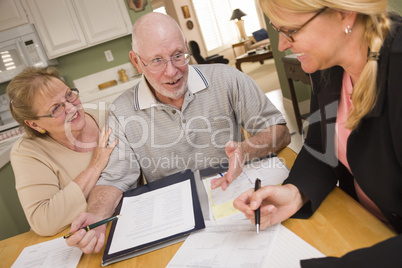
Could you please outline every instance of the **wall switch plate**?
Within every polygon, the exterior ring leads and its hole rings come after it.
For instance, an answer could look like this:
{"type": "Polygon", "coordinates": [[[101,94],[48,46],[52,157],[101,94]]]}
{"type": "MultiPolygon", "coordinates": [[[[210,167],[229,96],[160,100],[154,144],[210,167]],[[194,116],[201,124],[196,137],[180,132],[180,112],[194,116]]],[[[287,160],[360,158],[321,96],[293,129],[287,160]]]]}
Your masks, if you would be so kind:
{"type": "Polygon", "coordinates": [[[112,54],[111,50],[106,50],[108,51],[104,51],[104,53],[106,57],[107,62],[115,61],[114,60],[114,58],[112,54]]]}

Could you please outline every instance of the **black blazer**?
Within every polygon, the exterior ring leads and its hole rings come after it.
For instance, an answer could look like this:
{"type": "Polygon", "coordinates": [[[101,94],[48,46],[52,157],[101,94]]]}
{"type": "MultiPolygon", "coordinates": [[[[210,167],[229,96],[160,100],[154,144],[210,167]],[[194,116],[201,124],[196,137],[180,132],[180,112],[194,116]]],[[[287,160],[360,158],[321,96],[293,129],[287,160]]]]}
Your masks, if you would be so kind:
{"type": "Polygon", "coordinates": [[[388,265],[402,267],[402,92],[402,17],[393,15],[393,25],[380,52],[378,75],[378,99],[374,108],[360,123],[358,127],[350,134],[347,144],[347,159],[353,175],[339,162],[335,155],[334,139],[335,135],[335,125],[342,82],[343,69],[338,66],[312,74],[311,117],[310,115],[308,134],[303,147],[297,158],[288,178],[284,183],[291,183],[298,187],[310,201],[292,217],[305,218],[310,217],[333,188],[339,181],[339,186],[350,195],[356,198],[353,182],[354,177],[365,193],[380,209],[399,235],[370,248],[354,251],[341,258],[330,258],[302,261],[302,267],[313,267],[318,266],[333,267],[358,267],[383,267],[388,265]]]}

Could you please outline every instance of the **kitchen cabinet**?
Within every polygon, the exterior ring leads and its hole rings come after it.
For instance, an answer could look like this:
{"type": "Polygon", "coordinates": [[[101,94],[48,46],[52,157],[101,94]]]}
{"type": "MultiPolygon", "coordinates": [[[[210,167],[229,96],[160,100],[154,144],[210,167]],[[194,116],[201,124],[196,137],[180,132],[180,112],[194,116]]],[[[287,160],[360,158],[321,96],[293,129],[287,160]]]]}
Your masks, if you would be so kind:
{"type": "Polygon", "coordinates": [[[82,21],[82,26],[90,44],[95,44],[111,40],[117,37],[123,36],[131,33],[132,25],[125,5],[122,0],[105,0],[101,1],[97,0],[74,0],[79,16],[82,21]]]}
{"type": "Polygon", "coordinates": [[[49,58],[51,59],[96,45],[105,42],[130,34],[132,25],[124,0],[24,0],[49,58]]]}
{"type": "Polygon", "coordinates": [[[20,0],[1,0],[0,3],[0,31],[1,31],[15,27],[24,24],[28,23],[28,19],[25,10],[24,10],[20,0]]]}

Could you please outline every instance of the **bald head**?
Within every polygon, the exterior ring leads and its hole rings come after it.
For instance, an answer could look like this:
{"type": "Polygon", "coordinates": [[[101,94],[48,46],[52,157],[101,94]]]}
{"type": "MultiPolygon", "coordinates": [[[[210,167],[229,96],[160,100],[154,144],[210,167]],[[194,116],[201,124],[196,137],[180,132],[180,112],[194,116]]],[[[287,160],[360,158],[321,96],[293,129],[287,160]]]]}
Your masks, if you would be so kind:
{"type": "Polygon", "coordinates": [[[141,53],[141,49],[145,46],[149,45],[150,42],[166,40],[170,38],[182,38],[184,43],[186,41],[183,33],[175,20],[171,17],[167,15],[160,13],[155,12],[151,12],[143,16],[135,22],[132,31],[132,50],[137,53],[141,53]]]}

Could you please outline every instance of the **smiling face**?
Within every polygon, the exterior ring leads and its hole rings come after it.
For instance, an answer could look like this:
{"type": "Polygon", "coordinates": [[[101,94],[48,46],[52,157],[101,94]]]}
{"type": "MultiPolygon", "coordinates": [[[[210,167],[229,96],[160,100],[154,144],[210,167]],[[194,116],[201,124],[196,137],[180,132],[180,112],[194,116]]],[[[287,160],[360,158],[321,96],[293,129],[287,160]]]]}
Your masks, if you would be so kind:
{"type": "MultiPolygon", "coordinates": [[[[344,38],[341,35],[337,36],[337,31],[332,31],[329,29],[338,29],[340,26],[336,27],[335,21],[329,11],[325,11],[315,18],[293,36],[294,42],[291,42],[281,35],[280,35],[279,40],[278,49],[282,51],[289,49],[295,54],[296,54],[304,71],[308,73],[312,73],[318,70],[326,69],[335,65],[337,55],[342,49],[337,39],[344,38]]],[[[309,13],[299,14],[283,11],[283,16],[287,17],[290,25],[296,25],[300,26],[313,17],[316,13],[309,13]]],[[[290,30],[294,29],[278,25],[274,25],[280,28],[286,28],[290,30]]]]}
{"type": "Polygon", "coordinates": [[[60,141],[64,141],[67,137],[71,137],[71,134],[76,137],[84,128],[86,124],[84,111],[81,102],[78,98],[72,103],[66,101],[66,94],[69,94],[71,90],[60,80],[53,77],[48,84],[41,92],[36,93],[33,103],[33,109],[36,113],[37,116],[49,115],[54,111],[57,105],[61,104],[60,108],[64,106],[64,111],[58,118],[48,117],[41,117],[35,120],[26,120],[25,123],[32,128],[39,132],[42,130],[46,130],[49,135],[56,140],[60,141]]]}
{"type": "Polygon", "coordinates": [[[318,70],[322,70],[336,65],[340,65],[342,61],[342,54],[345,49],[345,40],[346,36],[344,30],[342,13],[328,9],[316,16],[317,12],[301,13],[297,13],[288,11],[278,8],[278,19],[272,19],[271,22],[276,28],[281,29],[286,32],[290,32],[304,26],[292,36],[294,42],[290,41],[280,33],[279,37],[278,50],[283,51],[290,49],[298,58],[304,71],[308,73],[312,73],[318,70]],[[308,21],[310,22],[303,26],[308,21]]]}
{"type": "Polygon", "coordinates": [[[137,46],[137,52],[130,51],[130,58],[136,67],[145,77],[157,98],[162,102],[169,103],[169,99],[174,100],[182,99],[187,88],[188,72],[188,65],[177,67],[170,61],[170,57],[174,56],[180,53],[187,53],[186,41],[176,23],[171,18],[162,16],[157,14],[155,15],[152,14],[142,21],[136,32],[137,46]],[[146,66],[149,62],[156,59],[166,59],[168,61],[164,70],[158,73],[151,73],[146,66]]]}

